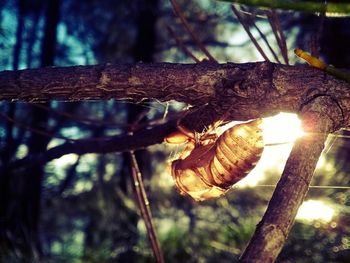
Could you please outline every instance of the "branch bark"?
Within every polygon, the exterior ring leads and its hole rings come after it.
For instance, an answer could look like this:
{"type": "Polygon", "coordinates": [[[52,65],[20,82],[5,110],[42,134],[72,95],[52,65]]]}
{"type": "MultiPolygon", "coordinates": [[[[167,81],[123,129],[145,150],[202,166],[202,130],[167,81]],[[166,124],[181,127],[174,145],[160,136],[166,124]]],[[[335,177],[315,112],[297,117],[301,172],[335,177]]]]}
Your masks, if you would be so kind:
{"type": "Polygon", "coordinates": [[[74,153],[80,155],[88,153],[97,153],[99,154],[115,152],[121,152],[140,149],[152,145],[162,143],[165,137],[176,130],[176,120],[171,120],[163,124],[158,125],[150,129],[146,128],[135,132],[131,135],[122,135],[110,137],[102,140],[87,139],[83,139],[72,141],[68,141],[62,144],[47,150],[45,153],[33,156],[28,156],[22,159],[12,162],[8,166],[4,165],[0,168],[0,174],[4,172],[8,169],[27,169],[31,166],[37,164],[44,164],[54,159],[59,158],[64,155],[74,153]]]}
{"type": "MultiPolygon", "coordinates": [[[[167,63],[151,64],[82,66],[58,68],[54,67],[16,71],[6,71],[0,72],[0,100],[40,102],[45,102],[53,99],[69,101],[75,100],[102,99],[132,99],[136,101],[146,98],[154,98],[162,101],[175,100],[188,103],[194,106],[194,110],[185,116],[181,123],[190,129],[199,130],[225,116],[226,120],[244,120],[273,115],[281,111],[297,112],[311,101],[320,96],[327,96],[335,101],[336,109],[341,109],[343,119],[338,122],[338,128],[349,126],[350,108],[349,83],[339,80],[320,71],[306,66],[288,66],[264,62],[259,63],[235,64],[231,63],[223,64],[209,63],[187,64],[173,64],[167,63]]],[[[80,140],[73,142],[68,142],[51,149],[43,156],[28,157],[15,163],[27,164],[36,161],[43,163],[70,153],[82,154],[91,152],[100,153],[119,151],[134,150],[162,142],[164,137],[176,129],[175,120],[166,124],[138,132],[131,136],[127,135],[113,137],[102,141],[80,140]]]]}
{"type": "Polygon", "coordinates": [[[267,210],[257,228],[249,244],[241,257],[240,262],[254,262],[261,263],[274,262],[283,246],[292,226],[299,207],[303,201],[306,195],[317,163],[324,146],[328,133],[334,131],[342,118],[342,113],[335,103],[331,98],[322,96],[309,103],[303,110],[302,115],[305,129],[310,133],[297,141],[294,146],[287,162],[280,180],[269,203],[267,210]]]}
{"type": "Polygon", "coordinates": [[[51,100],[62,100],[66,101],[87,100],[130,99],[134,101],[139,101],[149,97],[162,101],[174,100],[184,102],[199,107],[208,106],[206,112],[198,122],[206,126],[219,118],[230,109],[227,119],[245,120],[274,114],[281,111],[298,112],[303,104],[316,96],[327,95],[337,100],[344,113],[344,119],[348,124],[350,99],[348,92],[350,87],[349,83],[339,80],[320,71],[306,66],[288,66],[264,62],[240,64],[229,63],[221,64],[204,62],[196,64],[172,64],[168,63],[148,64],[139,63],[135,65],[120,64],[114,65],[81,66],[57,68],[53,67],[18,71],[6,71],[0,72],[0,100],[36,102],[45,102],[51,100]]]}

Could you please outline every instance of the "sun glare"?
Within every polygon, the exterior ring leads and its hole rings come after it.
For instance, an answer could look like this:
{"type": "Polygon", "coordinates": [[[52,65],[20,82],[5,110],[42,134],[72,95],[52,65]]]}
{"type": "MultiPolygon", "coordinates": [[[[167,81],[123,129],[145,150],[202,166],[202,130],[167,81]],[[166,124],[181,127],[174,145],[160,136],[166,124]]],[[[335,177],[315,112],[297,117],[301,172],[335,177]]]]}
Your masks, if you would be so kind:
{"type": "Polygon", "coordinates": [[[317,220],[322,221],[326,223],[331,221],[334,215],[335,211],[333,208],[321,201],[313,200],[310,200],[303,202],[298,211],[296,218],[297,220],[301,220],[312,221],[317,220]]]}
{"type": "Polygon", "coordinates": [[[288,113],[280,113],[272,117],[266,118],[263,119],[263,126],[262,124],[263,129],[264,139],[266,144],[272,143],[276,143],[293,142],[298,138],[304,135],[304,133],[301,126],[301,122],[299,118],[298,118],[296,114],[288,113]]]}
{"type": "Polygon", "coordinates": [[[255,169],[252,170],[249,175],[236,184],[237,187],[252,187],[258,185],[265,177],[267,171],[273,169],[277,172],[282,172],[285,163],[288,157],[295,140],[304,134],[301,127],[301,123],[296,114],[286,113],[281,113],[272,117],[264,118],[262,124],[265,147],[263,154],[255,169]],[[268,146],[270,145],[275,145],[272,147],[268,146]]]}

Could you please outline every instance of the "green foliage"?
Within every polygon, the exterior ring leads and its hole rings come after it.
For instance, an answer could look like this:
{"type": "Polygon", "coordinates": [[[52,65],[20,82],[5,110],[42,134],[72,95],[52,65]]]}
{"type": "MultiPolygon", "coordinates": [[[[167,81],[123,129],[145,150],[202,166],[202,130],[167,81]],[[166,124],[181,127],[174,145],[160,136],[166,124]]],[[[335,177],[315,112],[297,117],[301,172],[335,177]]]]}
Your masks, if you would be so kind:
{"type": "Polygon", "coordinates": [[[222,1],[240,4],[262,8],[279,9],[299,11],[307,12],[316,14],[325,13],[326,16],[350,16],[350,3],[334,2],[312,1],[295,1],[287,0],[289,1],[281,0],[218,0],[222,1]]]}

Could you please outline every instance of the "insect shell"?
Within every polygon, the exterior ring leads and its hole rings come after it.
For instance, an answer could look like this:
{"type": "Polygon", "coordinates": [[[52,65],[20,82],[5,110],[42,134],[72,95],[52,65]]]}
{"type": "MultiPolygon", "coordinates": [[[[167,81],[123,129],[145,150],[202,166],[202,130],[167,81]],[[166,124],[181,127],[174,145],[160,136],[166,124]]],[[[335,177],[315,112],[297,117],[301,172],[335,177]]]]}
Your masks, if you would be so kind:
{"type": "MultiPolygon", "coordinates": [[[[190,196],[197,201],[201,201],[221,196],[230,189],[231,186],[243,178],[253,169],[260,158],[263,151],[264,145],[261,126],[262,120],[257,119],[249,122],[236,125],[226,131],[218,137],[208,136],[205,134],[201,136],[194,142],[189,142],[187,147],[179,159],[173,161],[171,167],[172,173],[175,183],[181,194],[190,196]]],[[[176,136],[167,138],[166,141],[172,143],[183,140],[180,134],[180,138],[176,136]]]]}

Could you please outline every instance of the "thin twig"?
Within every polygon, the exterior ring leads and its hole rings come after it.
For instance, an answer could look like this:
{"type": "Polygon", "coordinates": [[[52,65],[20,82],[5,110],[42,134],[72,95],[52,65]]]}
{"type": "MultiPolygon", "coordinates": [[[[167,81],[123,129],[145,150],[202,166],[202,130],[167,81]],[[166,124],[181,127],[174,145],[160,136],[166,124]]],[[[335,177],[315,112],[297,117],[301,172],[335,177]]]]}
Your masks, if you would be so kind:
{"type": "Polygon", "coordinates": [[[253,25],[255,29],[256,29],[260,36],[263,40],[265,44],[266,44],[270,51],[277,63],[281,64],[281,63],[277,55],[271,46],[265,35],[259,28],[254,21],[253,25]]]}
{"type": "Polygon", "coordinates": [[[274,10],[272,10],[272,14],[274,18],[276,26],[276,28],[279,33],[281,44],[283,49],[282,51],[282,55],[284,58],[287,65],[289,65],[288,52],[286,38],[283,32],[279,17],[278,16],[276,11],[274,10]]]}
{"type": "Polygon", "coordinates": [[[253,43],[258,51],[264,59],[265,61],[269,61],[270,62],[269,58],[267,56],[259,44],[256,39],[251,32],[247,24],[244,19],[234,5],[231,5],[232,10],[236,16],[238,20],[243,27],[246,32],[253,43]]]}
{"type": "Polygon", "coordinates": [[[141,173],[139,169],[135,155],[133,151],[129,151],[130,163],[131,161],[132,176],[135,188],[135,192],[142,217],[144,220],[154,256],[158,263],[163,263],[164,261],[159,242],[156,233],[154,225],[148,199],[145,190],[143,182],[141,173]]]}
{"type": "MultiPolygon", "coordinates": [[[[281,63],[276,53],[271,46],[268,40],[267,39],[266,35],[262,32],[255,21],[255,18],[260,17],[262,17],[256,14],[253,14],[247,10],[242,7],[241,12],[241,13],[245,14],[250,17],[252,17],[251,21],[250,21],[252,25],[257,31],[259,34],[261,38],[264,42],[270,51],[274,58],[277,63],[281,64],[281,63]]],[[[262,18],[266,19],[267,17],[265,16],[262,18]]]]}
{"type": "Polygon", "coordinates": [[[287,48],[286,39],[282,30],[281,27],[278,17],[275,11],[273,10],[270,12],[266,12],[268,19],[269,22],[276,39],[276,41],[281,51],[282,56],[286,64],[289,65],[288,54],[287,48]]]}
{"type": "MultiPolygon", "coordinates": [[[[143,182],[142,177],[136,158],[134,151],[129,151],[128,153],[130,161],[131,170],[137,202],[140,209],[141,215],[145,223],[152,250],[155,258],[158,263],[163,263],[164,261],[159,242],[155,229],[149,203],[143,182]]],[[[132,135],[135,130],[137,126],[145,116],[149,113],[149,109],[145,109],[139,112],[132,122],[127,134],[132,135]]]]}
{"type": "Polygon", "coordinates": [[[146,117],[150,110],[151,109],[145,108],[147,109],[143,109],[140,113],[138,113],[136,117],[131,124],[129,129],[129,133],[131,133],[131,134],[138,129],[139,125],[139,124],[144,117],[146,117]]]}
{"type": "Polygon", "coordinates": [[[0,112],[0,116],[7,120],[9,122],[13,123],[14,125],[30,131],[37,134],[50,138],[53,138],[62,139],[66,141],[75,141],[75,139],[72,139],[57,135],[52,134],[32,127],[31,126],[17,121],[11,118],[11,117],[4,113],[0,112]]]}
{"type": "Polygon", "coordinates": [[[278,33],[275,23],[271,15],[271,12],[267,11],[265,11],[266,14],[271,28],[276,40],[276,42],[281,52],[282,52],[282,46],[278,33]]]}
{"type": "Polygon", "coordinates": [[[183,51],[183,53],[189,57],[197,63],[201,61],[200,60],[196,58],[190,50],[185,46],[183,42],[177,35],[173,29],[168,25],[167,24],[167,29],[172,38],[176,41],[177,46],[183,51]]]}
{"type": "Polygon", "coordinates": [[[184,27],[193,40],[196,44],[199,49],[207,56],[209,60],[213,62],[217,62],[217,61],[209,52],[197,35],[193,29],[189,24],[176,0],[170,0],[171,3],[176,14],[180,19],[184,27]]]}

